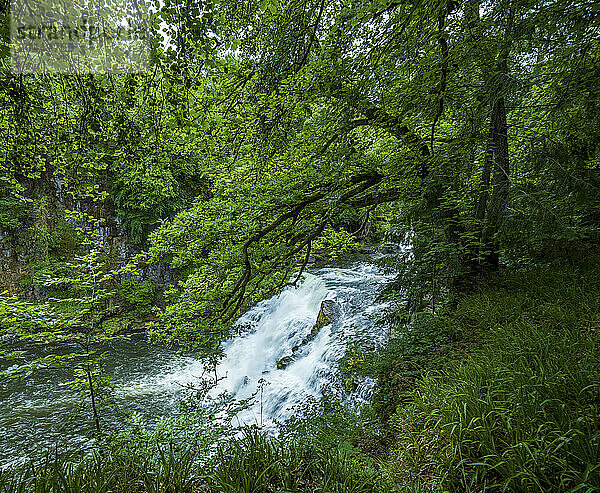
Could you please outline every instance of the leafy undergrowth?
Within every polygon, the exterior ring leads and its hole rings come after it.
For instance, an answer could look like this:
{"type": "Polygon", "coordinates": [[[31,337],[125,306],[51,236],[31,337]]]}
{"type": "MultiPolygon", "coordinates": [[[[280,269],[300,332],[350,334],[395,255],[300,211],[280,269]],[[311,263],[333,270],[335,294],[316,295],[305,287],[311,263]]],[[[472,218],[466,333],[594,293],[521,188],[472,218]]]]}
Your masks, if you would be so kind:
{"type": "Polygon", "coordinates": [[[210,461],[200,465],[194,448],[174,448],[160,449],[156,455],[143,458],[107,452],[97,453],[78,462],[71,462],[65,457],[48,457],[44,462],[10,471],[0,472],[0,493],[92,492],[97,493],[135,492],[162,493],[227,492],[236,493],[271,492],[275,493],[292,492],[373,493],[392,490],[394,486],[373,468],[347,453],[336,448],[321,447],[301,441],[282,441],[266,438],[254,429],[248,429],[242,438],[231,442],[230,446],[220,450],[210,461]]]}
{"type": "Polygon", "coordinates": [[[436,488],[457,491],[599,491],[600,482],[600,270],[596,264],[580,267],[561,266],[539,267],[527,272],[507,273],[493,285],[463,300],[449,319],[455,334],[478,334],[478,347],[460,364],[448,365],[442,370],[426,373],[417,383],[410,403],[399,407],[389,419],[395,435],[395,445],[388,465],[409,483],[417,480],[436,488]]]}
{"type": "Polygon", "coordinates": [[[275,439],[267,439],[258,433],[250,431],[241,441],[235,441],[228,450],[219,453],[217,465],[209,477],[207,484],[211,491],[234,493],[243,492],[353,492],[358,493],[390,491],[394,486],[387,481],[371,466],[357,457],[335,447],[330,448],[302,441],[282,441],[275,439]]]}
{"type": "Polygon", "coordinates": [[[140,492],[157,493],[202,491],[195,488],[194,484],[197,479],[194,468],[195,453],[192,449],[176,450],[169,448],[158,452],[156,456],[147,456],[143,458],[133,455],[114,454],[107,451],[98,452],[81,460],[75,460],[71,457],[48,455],[45,460],[12,470],[0,472],[0,493],[55,493],[59,492],[70,493],[86,492],[93,493],[135,493],[140,492]]]}

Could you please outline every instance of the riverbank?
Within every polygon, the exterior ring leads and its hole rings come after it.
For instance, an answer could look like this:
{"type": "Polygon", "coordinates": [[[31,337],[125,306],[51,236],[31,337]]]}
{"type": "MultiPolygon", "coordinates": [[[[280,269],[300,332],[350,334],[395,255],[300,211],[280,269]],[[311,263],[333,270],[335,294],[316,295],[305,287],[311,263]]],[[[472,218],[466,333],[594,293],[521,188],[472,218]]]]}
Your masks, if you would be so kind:
{"type": "Polygon", "coordinates": [[[371,403],[357,418],[333,403],[322,405],[319,415],[300,420],[284,440],[266,439],[250,431],[241,441],[222,444],[214,462],[196,467],[197,449],[188,443],[173,443],[155,449],[109,447],[77,465],[67,465],[63,459],[51,460],[37,468],[3,473],[0,482],[4,491],[47,491],[52,484],[56,491],[168,491],[203,492],[350,491],[593,491],[600,488],[600,360],[600,268],[594,258],[578,265],[563,263],[506,272],[475,293],[462,299],[453,312],[418,316],[405,336],[391,339],[385,349],[352,359],[356,372],[378,378],[379,388],[371,403]]]}
{"type": "MultiPolygon", "coordinates": [[[[592,491],[600,489],[600,268],[595,258],[578,265],[564,263],[538,266],[528,270],[508,271],[480,291],[463,299],[452,313],[429,318],[417,324],[411,337],[432,348],[422,355],[400,350],[399,357],[390,356],[387,367],[396,370],[396,382],[417,369],[409,398],[392,413],[383,413],[393,436],[387,464],[394,477],[401,477],[401,484],[465,491],[592,491]]],[[[398,400],[402,402],[402,392],[396,392],[398,400]]]]}
{"type": "MultiPolygon", "coordinates": [[[[333,267],[307,272],[302,283],[256,305],[236,322],[237,335],[222,344],[223,356],[213,373],[205,372],[204,362],[193,352],[180,353],[161,344],[150,345],[142,335],[128,339],[116,338],[93,347],[94,354],[103,354],[103,381],[94,387],[103,391],[98,412],[102,437],[114,431],[128,433],[127,416],[134,411],[146,422],[141,426],[138,419],[136,429],[149,433],[158,421],[164,430],[173,418],[179,419],[178,430],[186,427],[180,423],[193,418],[179,408],[180,400],[194,400],[194,406],[204,406],[202,395],[206,385],[216,385],[206,400],[226,392],[236,401],[247,403],[235,414],[234,426],[258,424],[263,431],[276,432],[276,424],[298,414],[298,408],[308,402],[317,402],[325,389],[354,402],[364,399],[370,389],[362,387],[351,397],[335,379],[335,364],[345,353],[350,342],[356,339],[382,342],[385,336],[378,322],[387,304],[376,301],[380,288],[390,277],[371,264],[360,262],[344,268],[333,267]],[[316,331],[315,322],[324,303],[332,308],[329,321],[316,331]]],[[[64,451],[75,449],[89,451],[97,439],[88,392],[72,385],[77,376],[68,364],[58,368],[44,368],[22,379],[0,380],[0,428],[6,431],[0,438],[0,467],[38,457],[44,449],[64,451]]],[[[52,355],[58,357],[79,350],[73,344],[63,348],[15,340],[13,350],[27,351],[26,357],[34,360],[52,355]]],[[[187,434],[202,442],[207,438],[197,436],[195,428],[187,434]]],[[[12,360],[0,360],[0,364],[14,364],[12,360]]],[[[212,424],[195,422],[207,428],[212,424]]]]}

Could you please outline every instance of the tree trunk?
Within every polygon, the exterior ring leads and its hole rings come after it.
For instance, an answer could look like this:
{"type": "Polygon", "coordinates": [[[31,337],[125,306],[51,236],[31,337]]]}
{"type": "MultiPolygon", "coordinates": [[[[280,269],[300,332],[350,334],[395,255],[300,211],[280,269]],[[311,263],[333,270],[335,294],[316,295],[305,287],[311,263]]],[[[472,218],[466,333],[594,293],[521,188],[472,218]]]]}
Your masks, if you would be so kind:
{"type": "Polygon", "coordinates": [[[100,424],[98,412],[96,403],[92,373],[90,366],[89,359],[89,354],[88,356],[88,360],[86,364],[85,370],[88,381],[89,389],[91,400],[92,409],[96,430],[100,434],[100,424]]]}
{"type": "MultiPolygon", "coordinates": [[[[496,236],[501,226],[506,209],[509,195],[510,173],[507,116],[504,95],[500,94],[493,102],[491,110],[491,118],[490,139],[493,151],[493,172],[491,194],[485,193],[479,198],[484,202],[477,205],[476,218],[481,220],[486,216],[481,236],[480,265],[479,271],[483,273],[495,272],[499,270],[499,245],[496,236]],[[487,201],[487,208],[484,206],[487,201]]],[[[498,55],[496,66],[496,71],[501,77],[508,73],[508,61],[511,45],[511,40],[514,18],[514,6],[509,2],[507,13],[505,35],[507,40],[498,55]]],[[[483,176],[484,181],[489,180],[490,176],[483,176]]],[[[484,173],[486,172],[484,163],[484,173]]]]}
{"type": "Polygon", "coordinates": [[[499,98],[494,104],[492,110],[492,134],[494,174],[492,182],[492,191],[487,212],[487,220],[482,236],[483,269],[489,272],[497,271],[499,267],[499,248],[496,235],[501,225],[507,205],[510,179],[510,173],[508,147],[508,131],[504,98],[499,98]]]}

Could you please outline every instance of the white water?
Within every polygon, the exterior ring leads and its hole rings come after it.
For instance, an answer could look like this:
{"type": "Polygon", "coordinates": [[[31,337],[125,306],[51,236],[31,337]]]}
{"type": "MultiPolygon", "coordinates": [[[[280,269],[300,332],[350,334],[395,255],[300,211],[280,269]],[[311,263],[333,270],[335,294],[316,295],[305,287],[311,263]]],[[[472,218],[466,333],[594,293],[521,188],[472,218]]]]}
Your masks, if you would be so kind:
{"type": "MultiPolygon", "coordinates": [[[[242,334],[224,344],[225,357],[217,368],[218,377],[222,378],[214,392],[228,391],[235,399],[245,399],[256,393],[254,404],[238,415],[235,424],[257,424],[274,431],[274,422],[285,420],[297,412],[297,407],[311,397],[319,398],[325,390],[351,405],[359,403],[368,397],[372,382],[363,381],[352,395],[346,395],[342,385],[334,378],[336,363],[353,343],[361,341],[361,346],[374,347],[386,338],[386,329],[379,320],[386,305],[376,300],[381,287],[390,277],[370,264],[357,264],[348,268],[331,268],[312,271],[297,288],[288,288],[279,295],[257,304],[237,321],[242,334]],[[283,369],[277,369],[277,360],[292,354],[292,347],[300,344],[313,328],[323,300],[333,300],[338,304],[340,316],[296,352],[292,363],[283,369]],[[262,394],[258,390],[262,380],[262,394]]],[[[77,394],[60,384],[66,378],[60,372],[0,386],[0,462],[8,463],[22,460],[46,448],[56,446],[59,440],[65,445],[85,442],[87,420],[78,420],[79,426],[63,426],[76,406],[77,394]]],[[[188,384],[196,384],[203,373],[202,364],[191,355],[181,355],[171,350],[149,345],[139,338],[128,342],[115,342],[106,361],[107,372],[120,389],[117,397],[124,406],[152,418],[167,415],[174,409],[180,390],[188,384]]]]}
{"type": "MultiPolygon", "coordinates": [[[[225,356],[216,370],[220,380],[216,392],[228,391],[235,399],[242,400],[256,394],[254,406],[238,414],[235,425],[255,424],[268,429],[273,427],[274,421],[282,421],[292,416],[300,405],[310,397],[319,398],[325,388],[343,398],[344,393],[339,382],[334,382],[335,364],[345,353],[348,347],[359,340],[374,347],[385,339],[387,332],[380,319],[383,310],[387,305],[376,300],[382,283],[391,278],[372,265],[359,264],[352,267],[321,269],[306,275],[304,281],[296,288],[288,288],[279,295],[257,304],[237,321],[244,334],[227,342],[224,347],[225,356]],[[334,300],[339,307],[340,316],[329,325],[322,328],[313,340],[304,345],[294,353],[294,361],[283,369],[277,369],[277,361],[292,354],[292,348],[297,345],[309,334],[315,323],[323,300],[334,300]]],[[[203,370],[200,362],[190,361],[187,366],[160,378],[166,384],[175,382],[179,385],[194,383],[203,370]]],[[[364,381],[348,401],[352,404],[367,398],[372,382],[364,381]]]]}

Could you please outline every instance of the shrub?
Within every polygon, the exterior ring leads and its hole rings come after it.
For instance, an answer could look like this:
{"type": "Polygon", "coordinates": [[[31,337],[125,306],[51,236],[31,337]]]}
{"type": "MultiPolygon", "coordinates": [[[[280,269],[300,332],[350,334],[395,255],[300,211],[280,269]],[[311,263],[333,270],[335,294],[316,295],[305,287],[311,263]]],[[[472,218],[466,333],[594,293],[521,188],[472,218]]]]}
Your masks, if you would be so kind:
{"type": "Polygon", "coordinates": [[[329,259],[334,260],[355,252],[360,248],[360,244],[353,235],[342,229],[343,230],[336,231],[328,227],[319,238],[313,242],[313,248],[316,253],[329,259]]]}

